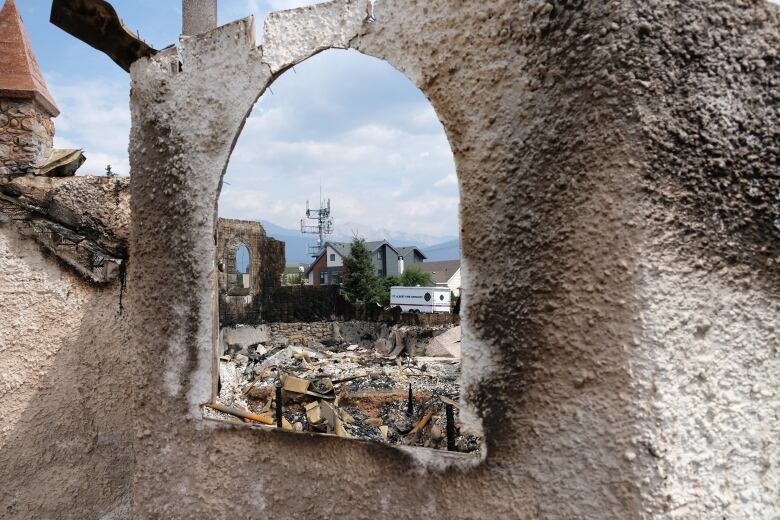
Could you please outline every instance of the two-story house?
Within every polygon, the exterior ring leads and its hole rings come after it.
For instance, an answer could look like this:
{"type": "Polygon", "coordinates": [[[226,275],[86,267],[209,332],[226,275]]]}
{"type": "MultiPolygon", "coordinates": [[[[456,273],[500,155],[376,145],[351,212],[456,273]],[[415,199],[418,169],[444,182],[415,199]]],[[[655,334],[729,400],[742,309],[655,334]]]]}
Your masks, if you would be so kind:
{"type": "MultiPolygon", "coordinates": [[[[366,242],[365,244],[370,254],[377,276],[381,277],[398,276],[402,273],[406,266],[413,264],[421,264],[426,257],[417,247],[409,246],[396,248],[385,240],[379,241],[366,242]]],[[[351,253],[351,242],[325,242],[325,244],[321,252],[315,260],[304,273],[309,285],[317,286],[324,285],[336,285],[341,283],[341,273],[343,269],[344,261],[351,253]]]]}

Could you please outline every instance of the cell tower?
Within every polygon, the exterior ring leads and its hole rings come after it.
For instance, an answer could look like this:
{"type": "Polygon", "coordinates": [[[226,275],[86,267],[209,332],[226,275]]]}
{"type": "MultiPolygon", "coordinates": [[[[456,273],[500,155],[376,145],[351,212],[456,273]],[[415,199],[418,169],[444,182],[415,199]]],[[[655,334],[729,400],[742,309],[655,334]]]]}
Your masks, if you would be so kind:
{"type": "Polygon", "coordinates": [[[310,209],[308,199],[306,205],[306,218],[301,220],[301,232],[304,234],[311,234],[318,235],[317,245],[308,247],[308,254],[315,258],[319,255],[325,242],[325,237],[333,233],[333,219],[331,216],[331,208],[330,199],[323,201],[320,194],[320,207],[317,209],[310,209]]]}

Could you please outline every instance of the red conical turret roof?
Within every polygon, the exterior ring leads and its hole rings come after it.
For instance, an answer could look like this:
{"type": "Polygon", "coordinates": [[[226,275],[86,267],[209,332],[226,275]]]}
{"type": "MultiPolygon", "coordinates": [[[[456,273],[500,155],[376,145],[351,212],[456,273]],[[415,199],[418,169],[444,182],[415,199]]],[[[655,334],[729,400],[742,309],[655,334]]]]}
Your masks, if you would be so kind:
{"type": "Polygon", "coordinates": [[[35,99],[52,116],[56,117],[59,113],[57,106],[48,90],[14,0],[6,0],[3,8],[0,12],[0,98],[5,97],[35,99]]]}

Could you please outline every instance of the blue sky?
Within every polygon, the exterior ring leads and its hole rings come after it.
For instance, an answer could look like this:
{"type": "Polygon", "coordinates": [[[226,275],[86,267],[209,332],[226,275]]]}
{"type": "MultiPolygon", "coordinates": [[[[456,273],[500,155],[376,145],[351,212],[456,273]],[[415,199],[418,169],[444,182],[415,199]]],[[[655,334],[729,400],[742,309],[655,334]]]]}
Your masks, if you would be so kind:
{"type": "MultiPolygon", "coordinates": [[[[267,221],[295,229],[309,199],[316,203],[321,182],[324,196],[331,197],[338,235],[360,234],[374,240],[384,235],[405,236],[427,243],[439,242],[458,235],[458,189],[451,151],[438,118],[421,92],[403,75],[385,63],[352,51],[330,50],[304,62],[278,79],[253,110],[231,158],[220,203],[220,216],[267,221]]],[[[107,163],[119,174],[129,174],[127,147],[130,119],[128,104],[129,76],[103,55],[48,23],[50,0],[17,0],[46,80],[62,112],[56,120],[56,146],[84,148],[88,159],[80,172],[101,175],[107,163]]],[[[115,0],[111,1],[127,26],[158,49],[177,41],[181,23],[181,0],[115,0]]],[[[297,0],[221,0],[218,14],[222,24],[254,13],[261,41],[262,19],[269,11],[317,3],[297,0]]]]}

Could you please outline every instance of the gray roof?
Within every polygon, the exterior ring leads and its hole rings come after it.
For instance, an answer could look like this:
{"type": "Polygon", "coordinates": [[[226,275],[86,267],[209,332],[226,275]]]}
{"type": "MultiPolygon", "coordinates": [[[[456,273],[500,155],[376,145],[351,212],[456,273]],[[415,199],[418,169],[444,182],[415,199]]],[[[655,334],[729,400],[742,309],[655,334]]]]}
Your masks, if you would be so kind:
{"type": "Polygon", "coordinates": [[[348,257],[351,252],[351,243],[343,242],[335,242],[327,241],[323,249],[328,246],[332,247],[340,256],[344,257],[348,257]]]}
{"type": "MultiPolygon", "coordinates": [[[[305,274],[307,277],[309,273],[318,260],[324,255],[327,248],[329,246],[338,254],[343,258],[350,256],[351,252],[351,242],[341,242],[327,241],[323,247],[323,248],[316,258],[305,270],[305,274]]],[[[391,245],[386,241],[377,241],[365,242],[366,247],[370,253],[374,252],[385,244],[398,254],[398,250],[391,245]]]]}
{"type": "Polygon", "coordinates": [[[370,252],[374,252],[384,245],[386,245],[398,254],[398,250],[385,240],[380,241],[365,242],[366,247],[370,252]]]}
{"type": "Polygon", "coordinates": [[[412,266],[430,274],[434,283],[447,283],[452,276],[460,269],[460,260],[449,260],[443,261],[425,262],[412,266]]]}
{"type": "MultiPolygon", "coordinates": [[[[345,258],[351,255],[351,242],[335,242],[329,241],[324,245],[332,247],[340,256],[345,258]]],[[[374,252],[382,246],[386,244],[394,251],[398,254],[398,250],[391,245],[386,241],[377,241],[365,242],[365,245],[369,252],[374,252]]]]}
{"type": "Polygon", "coordinates": [[[408,255],[413,254],[415,250],[421,255],[423,259],[428,258],[418,247],[412,246],[403,246],[401,247],[395,248],[398,252],[400,256],[403,256],[405,260],[408,255]]]}

